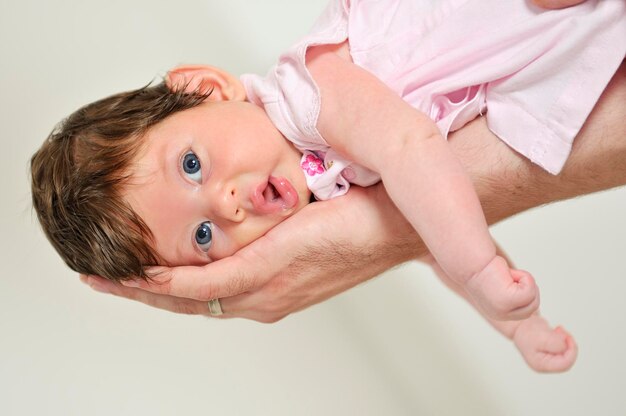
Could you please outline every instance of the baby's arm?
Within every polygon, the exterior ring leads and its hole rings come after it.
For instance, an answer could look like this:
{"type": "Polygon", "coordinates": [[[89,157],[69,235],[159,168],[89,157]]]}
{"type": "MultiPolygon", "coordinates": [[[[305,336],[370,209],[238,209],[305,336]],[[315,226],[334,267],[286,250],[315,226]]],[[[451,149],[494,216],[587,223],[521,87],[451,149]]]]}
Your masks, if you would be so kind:
{"type": "Polygon", "coordinates": [[[503,257],[497,256],[478,197],[468,176],[433,122],[425,115],[414,109],[372,75],[336,54],[331,46],[310,49],[308,56],[308,67],[321,90],[322,106],[317,128],[331,146],[344,155],[379,173],[390,197],[422,238],[442,268],[456,283],[461,284],[488,315],[500,319],[518,319],[528,317],[538,306],[538,292],[530,275],[520,271],[511,271],[503,257]]]}
{"type": "MultiPolygon", "coordinates": [[[[568,370],[576,361],[577,353],[577,346],[572,336],[561,327],[551,328],[548,322],[537,311],[527,319],[516,321],[501,321],[493,320],[486,316],[487,321],[504,336],[513,341],[529,366],[533,369],[540,372],[560,372],[568,370]]],[[[476,308],[476,306],[463,287],[451,280],[439,266],[432,256],[429,254],[419,259],[431,266],[435,273],[445,285],[463,298],[476,308]]],[[[514,265],[503,251],[497,246],[497,254],[506,259],[509,264],[514,265]]]]}

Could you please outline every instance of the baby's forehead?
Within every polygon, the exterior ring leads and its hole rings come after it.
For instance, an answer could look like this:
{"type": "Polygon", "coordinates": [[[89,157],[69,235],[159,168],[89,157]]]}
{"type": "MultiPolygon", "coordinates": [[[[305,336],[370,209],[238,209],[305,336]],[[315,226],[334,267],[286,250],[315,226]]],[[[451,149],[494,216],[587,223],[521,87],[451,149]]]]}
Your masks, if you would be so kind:
{"type": "Polygon", "coordinates": [[[148,185],[162,179],[164,172],[165,166],[160,156],[161,152],[158,146],[154,146],[155,141],[151,139],[150,131],[147,131],[142,138],[144,142],[135,156],[130,162],[126,172],[125,190],[131,192],[135,187],[148,185]]]}

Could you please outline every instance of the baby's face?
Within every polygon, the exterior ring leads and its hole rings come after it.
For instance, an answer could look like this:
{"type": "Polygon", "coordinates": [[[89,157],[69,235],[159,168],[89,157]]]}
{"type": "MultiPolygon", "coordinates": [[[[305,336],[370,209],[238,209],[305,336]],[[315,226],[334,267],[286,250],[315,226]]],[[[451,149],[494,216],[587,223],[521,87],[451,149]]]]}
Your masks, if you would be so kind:
{"type": "Polygon", "coordinates": [[[310,196],[304,175],[299,165],[300,154],[275,128],[262,109],[248,102],[224,101],[205,103],[173,115],[147,131],[145,148],[138,157],[132,173],[132,184],[126,188],[125,198],[153,232],[157,253],[171,265],[198,265],[228,256],[259,237],[307,204],[310,196]]]}

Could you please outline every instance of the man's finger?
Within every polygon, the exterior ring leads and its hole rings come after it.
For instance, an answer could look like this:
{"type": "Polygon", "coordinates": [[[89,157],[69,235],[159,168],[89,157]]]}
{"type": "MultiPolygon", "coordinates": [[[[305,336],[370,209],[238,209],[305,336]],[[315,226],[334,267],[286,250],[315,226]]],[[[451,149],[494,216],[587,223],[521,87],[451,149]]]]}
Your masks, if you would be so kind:
{"type": "MultiPolygon", "coordinates": [[[[270,264],[265,257],[259,254],[262,250],[255,250],[249,246],[232,256],[203,266],[156,267],[147,271],[153,276],[152,282],[140,280],[132,280],[121,282],[125,287],[136,287],[157,294],[163,294],[204,301],[237,295],[261,286],[274,276],[274,268],[276,264],[270,264]]],[[[262,243],[259,241],[252,244],[262,243]]]]}
{"type": "Polygon", "coordinates": [[[95,290],[104,293],[106,293],[140,302],[153,307],[181,314],[209,315],[208,307],[206,302],[188,299],[177,298],[171,296],[155,294],[136,288],[126,287],[103,278],[95,276],[81,276],[81,280],[95,290]]]}

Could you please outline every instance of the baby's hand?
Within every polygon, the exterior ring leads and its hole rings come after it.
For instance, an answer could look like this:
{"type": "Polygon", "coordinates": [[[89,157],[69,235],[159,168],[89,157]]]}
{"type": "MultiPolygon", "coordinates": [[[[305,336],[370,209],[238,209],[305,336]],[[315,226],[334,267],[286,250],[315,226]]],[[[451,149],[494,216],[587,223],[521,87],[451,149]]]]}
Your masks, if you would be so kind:
{"type": "Polygon", "coordinates": [[[561,327],[551,328],[546,320],[537,314],[525,320],[520,322],[513,336],[513,340],[516,346],[530,367],[539,372],[562,372],[567,370],[573,365],[576,360],[577,354],[577,346],[572,336],[561,327]]]}
{"type": "Polygon", "coordinates": [[[532,276],[526,272],[509,268],[507,261],[502,256],[496,256],[485,268],[466,282],[466,290],[475,302],[488,317],[498,320],[518,320],[530,317],[539,308],[539,292],[532,276]]]}

